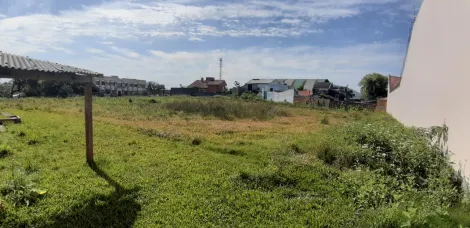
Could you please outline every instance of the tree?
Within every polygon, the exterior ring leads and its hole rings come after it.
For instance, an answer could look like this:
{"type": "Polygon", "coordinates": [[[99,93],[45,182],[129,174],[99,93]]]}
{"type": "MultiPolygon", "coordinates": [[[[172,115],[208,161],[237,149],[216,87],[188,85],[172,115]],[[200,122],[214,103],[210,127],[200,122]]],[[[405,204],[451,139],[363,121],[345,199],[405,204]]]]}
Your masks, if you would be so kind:
{"type": "Polygon", "coordinates": [[[371,73],[373,74],[368,74],[362,78],[363,79],[359,82],[359,86],[361,86],[361,91],[365,99],[372,100],[374,100],[380,98],[387,97],[388,91],[388,78],[385,76],[381,74],[377,73],[371,73]]]}
{"type": "Polygon", "coordinates": [[[150,95],[159,95],[163,94],[164,90],[165,90],[165,86],[161,84],[152,81],[148,81],[150,82],[147,82],[147,93],[150,95]]]}
{"type": "Polygon", "coordinates": [[[236,82],[235,80],[234,85],[236,88],[240,88],[240,84],[237,80],[236,82]]]}
{"type": "Polygon", "coordinates": [[[17,92],[22,92],[25,87],[27,86],[28,82],[28,80],[26,79],[14,79],[13,81],[13,85],[12,85],[10,93],[10,97],[11,97],[17,92]]]}
{"type": "Polygon", "coordinates": [[[13,83],[11,80],[0,84],[0,97],[9,97],[11,94],[10,95],[12,84],[13,83]]]}
{"type": "Polygon", "coordinates": [[[68,85],[69,84],[64,84],[63,87],[62,85],[58,91],[58,96],[62,98],[66,98],[72,96],[74,94],[74,90],[73,90],[72,86],[68,85]]]}

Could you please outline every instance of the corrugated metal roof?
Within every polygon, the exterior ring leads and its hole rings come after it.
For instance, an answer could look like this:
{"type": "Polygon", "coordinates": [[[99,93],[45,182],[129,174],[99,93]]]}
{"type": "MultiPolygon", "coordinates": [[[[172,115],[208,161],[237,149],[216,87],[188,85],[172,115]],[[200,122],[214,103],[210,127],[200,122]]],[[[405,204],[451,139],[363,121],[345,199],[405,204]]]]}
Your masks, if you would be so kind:
{"type": "Polygon", "coordinates": [[[316,79],[307,79],[304,85],[304,90],[308,90],[312,91],[313,88],[315,83],[319,80],[316,79]]]}
{"type": "Polygon", "coordinates": [[[314,89],[330,89],[328,88],[332,87],[332,83],[328,82],[317,82],[316,84],[315,82],[314,89]]]}
{"type": "Polygon", "coordinates": [[[0,68],[14,69],[28,71],[36,71],[54,73],[70,73],[83,74],[97,76],[102,76],[102,74],[84,69],[74,67],[51,62],[33,59],[26,57],[7,53],[0,51],[0,68]]]}
{"type": "Polygon", "coordinates": [[[284,84],[288,85],[290,88],[292,86],[295,80],[296,79],[286,79],[284,82],[284,84]]]}
{"type": "Polygon", "coordinates": [[[307,80],[301,79],[297,79],[292,86],[293,88],[298,89],[299,89],[304,86],[304,85],[306,81],[307,80]]]}
{"type": "Polygon", "coordinates": [[[269,84],[273,82],[275,80],[273,79],[253,79],[249,81],[245,84],[269,84]]]}

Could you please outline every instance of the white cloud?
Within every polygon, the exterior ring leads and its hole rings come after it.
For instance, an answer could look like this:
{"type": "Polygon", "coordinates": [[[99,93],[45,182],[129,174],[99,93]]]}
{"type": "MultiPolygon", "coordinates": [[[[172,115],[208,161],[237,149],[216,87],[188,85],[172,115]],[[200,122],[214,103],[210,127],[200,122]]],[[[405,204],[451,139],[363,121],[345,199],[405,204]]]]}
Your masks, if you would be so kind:
{"type": "Polygon", "coordinates": [[[130,57],[132,58],[136,58],[140,57],[140,54],[134,51],[124,48],[116,47],[117,46],[112,46],[109,48],[120,54],[124,56],[130,57]]]}
{"type": "MultiPolygon", "coordinates": [[[[0,48],[24,45],[23,50],[32,52],[44,51],[45,49],[75,42],[78,37],[90,37],[103,39],[138,40],[159,37],[197,37],[202,39],[206,36],[261,37],[282,37],[299,36],[321,32],[317,24],[340,18],[356,16],[362,12],[362,7],[370,5],[377,5],[401,0],[328,0],[288,2],[284,1],[273,1],[247,0],[237,3],[213,1],[209,3],[205,1],[169,1],[148,2],[121,0],[107,2],[97,5],[62,11],[54,15],[45,12],[7,18],[0,18],[0,34],[7,38],[0,43],[0,48]],[[215,27],[210,25],[210,21],[220,21],[222,25],[215,27]],[[270,21],[263,25],[262,21],[270,21]],[[300,26],[285,26],[288,24],[300,26]]],[[[51,1],[25,0],[21,0],[34,3],[25,5],[38,6],[48,10],[51,1]]]]}
{"type": "Polygon", "coordinates": [[[7,16],[3,14],[0,14],[0,18],[6,18],[7,16]]]}
{"type": "Polygon", "coordinates": [[[327,78],[338,84],[348,85],[352,88],[357,88],[357,84],[361,77],[368,73],[375,72],[386,74],[397,74],[403,57],[403,48],[401,44],[393,43],[384,43],[364,44],[333,48],[302,46],[287,48],[259,48],[255,47],[238,50],[222,50],[198,52],[165,52],[157,50],[149,50],[147,54],[143,54],[139,56],[128,56],[124,51],[118,55],[106,55],[102,57],[82,57],[77,59],[61,61],[63,63],[85,68],[103,73],[107,75],[118,75],[122,77],[130,77],[161,82],[169,86],[186,85],[201,77],[212,76],[217,76],[219,71],[219,58],[224,57],[224,77],[231,86],[234,81],[245,82],[252,78],[327,78]]]}
{"type": "Polygon", "coordinates": [[[91,48],[87,48],[85,51],[92,54],[104,54],[105,52],[103,50],[99,49],[91,48]]]}
{"type": "Polygon", "coordinates": [[[191,37],[187,40],[192,41],[203,41],[205,40],[198,37],[191,37]]]}
{"type": "Polygon", "coordinates": [[[291,24],[298,24],[302,22],[300,19],[292,19],[286,18],[281,20],[282,23],[291,24]]]}

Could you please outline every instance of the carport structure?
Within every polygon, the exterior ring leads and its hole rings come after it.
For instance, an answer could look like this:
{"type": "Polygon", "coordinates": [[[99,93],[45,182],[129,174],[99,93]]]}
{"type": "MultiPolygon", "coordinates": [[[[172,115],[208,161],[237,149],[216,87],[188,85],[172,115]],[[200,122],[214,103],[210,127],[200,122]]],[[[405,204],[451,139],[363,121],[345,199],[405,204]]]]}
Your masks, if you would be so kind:
{"type": "Polygon", "coordinates": [[[93,135],[92,102],[92,97],[93,77],[103,77],[103,74],[94,72],[88,70],[46,61],[32,59],[28,57],[15,55],[0,51],[0,78],[21,79],[44,80],[63,81],[78,82],[85,83],[85,113],[86,159],[89,164],[93,163],[93,135]]]}

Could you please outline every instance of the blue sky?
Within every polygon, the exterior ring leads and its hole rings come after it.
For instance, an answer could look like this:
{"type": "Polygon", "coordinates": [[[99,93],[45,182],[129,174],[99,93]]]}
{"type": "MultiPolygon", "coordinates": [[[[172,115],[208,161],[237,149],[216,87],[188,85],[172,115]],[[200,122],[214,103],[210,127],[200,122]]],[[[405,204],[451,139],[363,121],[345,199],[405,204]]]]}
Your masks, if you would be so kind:
{"type": "Polygon", "coordinates": [[[0,0],[0,33],[2,37],[0,50],[84,68],[111,75],[156,81],[171,86],[186,85],[201,77],[218,76],[218,58],[224,57],[223,75],[230,87],[235,80],[243,83],[252,78],[327,78],[335,83],[356,88],[361,77],[372,72],[396,75],[400,73],[414,7],[418,10],[421,0],[295,0],[275,1],[253,0],[230,0],[226,1],[204,0],[80,0],[73,1],[52,0],[0,0]]]}

